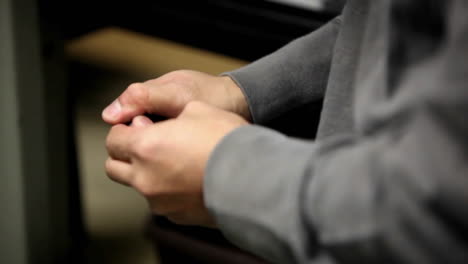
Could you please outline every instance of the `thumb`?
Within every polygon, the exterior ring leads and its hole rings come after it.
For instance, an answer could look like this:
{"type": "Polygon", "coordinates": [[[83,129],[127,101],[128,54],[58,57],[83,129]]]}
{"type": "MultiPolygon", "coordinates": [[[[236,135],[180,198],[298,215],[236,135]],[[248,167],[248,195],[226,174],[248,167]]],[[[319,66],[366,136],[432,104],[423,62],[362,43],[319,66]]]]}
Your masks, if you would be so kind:
{"type": "Polygon", "coordinates": [[[130,121],[136,116],[149,113],[167,116],[171,114],[171,107],[174,103],[170,95],[163,92],[163,87],[158,87],[145,83],[134,83],[129,86],[117,99],[103,110],[102,115],[103,120],[108,123],[111,124],[125,123],[130,121]]]}
{"type": "Polygon", "coordinates": [[[110,124],[115,124],[129,122],[135,117],[144,113],[148,103],[149,103],[147,99],[148,95],[148,88],[143,84],[138,83],[134,83],[127,87],[127,89],[115,100],[108,106],[104,109],[102,113],[102,117],[104,121],[110,124]]]}

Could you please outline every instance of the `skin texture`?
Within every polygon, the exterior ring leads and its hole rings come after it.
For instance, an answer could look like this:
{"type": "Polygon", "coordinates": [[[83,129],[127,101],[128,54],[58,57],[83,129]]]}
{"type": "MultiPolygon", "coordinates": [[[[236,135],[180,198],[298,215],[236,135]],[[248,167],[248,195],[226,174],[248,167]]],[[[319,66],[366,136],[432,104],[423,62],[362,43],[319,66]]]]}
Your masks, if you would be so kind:
{"type": "Polygon", "coordinates": [[[187,104],[192,101],[201,101],[227,111],[235,113],[240,115],[247,120],[251,120],[250,114],[246,100],[240,88],[227,76],[214,76],[201,72],[186,70],[179,70],[164,75],[156,79],[149,80],[145,82],[132,84],[108,107],[103,112],[102,117],[104,121],[110,124],[115,124],[129,122],[135,117],[146,113],[157,114],[166,117],[177,117],[187,104]]]}
{"type": "Polygon", "coordinates": [[[109,106],[104,110],[102,115],[105,122],[113,125],[107,137],[106,146],[109,156],[105,165],[107,175],[114,181],[133,187],[146,198],[153,213],[166,216],[175,223],[187,225],[215,226],[215,222],[206,209],[203,199],[203,177],[208,159],[215,147],[224,136],[240,126],[247,125],[250,117],[247,104],[240,88],[228,77],[218,77],[194,71],[177,71],[143,83],[132,84],[109,106]],[[147,117],[142,115],[147,113],[161,115],[170,119],[154,123],[147,117]],[[123,124],[131,121],[131,125],[123,124]]]}

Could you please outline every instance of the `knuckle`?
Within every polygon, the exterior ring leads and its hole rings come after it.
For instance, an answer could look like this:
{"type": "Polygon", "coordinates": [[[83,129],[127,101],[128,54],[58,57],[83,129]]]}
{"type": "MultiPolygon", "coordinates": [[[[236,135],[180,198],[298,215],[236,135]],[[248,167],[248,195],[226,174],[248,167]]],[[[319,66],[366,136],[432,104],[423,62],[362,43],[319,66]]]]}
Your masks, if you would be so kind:
{"type": "Polygon", "coordinates": [[[177,70],[165,74],[162,76],[154,80],[150,80],[150,82],[154,82],[155,84],[164,85],[171,85],[180,86],[184,87],[193,86],[194,82],[193,78],[189,70],[177,70]]]}
{"type": "Polygon", "coordinates": [[[194,112],[199,111],[199,110],[204,108],[204,104],[202,102],[198,101],[191,101],[187,103],[184,109],[184,112],[194,112]]]}
{"type": "Polygon", "coordinates": [[[128,86],[121,99],[125,103],[136,103],[140,104],[146,102],[148,95],[148,91],[145,84],[141,83],[133,83],[128,86]]]}
{"type": "Polygon", "coordinates": [[[134,151],[136,156],[143,159],[149,159],[154,156],[155,149],[157,148],[157,143],[154,139],[150,140],[147,138],[143,137],[136,141],[134,145],[134,151]]]}
{"type": "Polygon", "coordinates": [[[138,82],[130,84],[127,88],[127,93],[131,95],[139,94],[143,88],[143,84],[138,82]]]}
{"type": "Polygon", "coordinates": [[[121,125],[115,125],[111,127],[108,134],[106,138],[105,145],[108,150],[113,147],[114,141],[114,135],[118,133],[119,130],[121,125]]]}
{"type": "Polygon", "coordinates": [[[168,73],[163,76],[169,80],[174,82],[191,80],[192,78],[192,74],[190,70],[186,70],[180,69],[182,70],[176,70],[168,73]]]}
{"type": "Polygon", "coordinates": [[[176,71],[172,71],[164,75],[163,77],[169,79],[171,81],[173,81],[180,78],[183,78],[184,74],[184,71],[182,70],[174,70],[176,71]]]}

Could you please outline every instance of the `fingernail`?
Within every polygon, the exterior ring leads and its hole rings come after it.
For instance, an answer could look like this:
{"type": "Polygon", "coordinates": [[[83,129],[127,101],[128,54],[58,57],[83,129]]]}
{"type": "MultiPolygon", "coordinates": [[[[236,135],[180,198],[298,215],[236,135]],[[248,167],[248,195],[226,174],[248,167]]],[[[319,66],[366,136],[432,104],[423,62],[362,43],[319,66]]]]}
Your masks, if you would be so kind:
{"type": "Polygon", "coordinates": [[[103,116],[107,118],[114,119],[118,116],[121,110],[121,105],[118,99],[117,99],[103,111],[103,116]]]}

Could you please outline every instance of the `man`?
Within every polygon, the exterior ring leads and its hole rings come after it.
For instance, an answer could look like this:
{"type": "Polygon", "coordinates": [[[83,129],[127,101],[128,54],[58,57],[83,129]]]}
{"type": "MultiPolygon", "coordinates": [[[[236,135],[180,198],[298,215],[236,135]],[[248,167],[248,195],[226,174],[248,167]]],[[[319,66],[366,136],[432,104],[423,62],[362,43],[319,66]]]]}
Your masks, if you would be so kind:
{"type": "Polygon", "coordinates": [[[468,2],[463,0],[441,1],[349,0],[341,15],[316,31],[245,67],[221,76],[214,76],[188,71],[173,72],[154,80],[132,85],[102,113],[104,120],[113,125],[107,140],[108,158],[105,170],[112,179],[135,188],[147,198],[153,212],[167,217],[176,223],[218,227],[232,241],[245,249],[278,263],[468,263],[468,62],[468,2]],[[317,101],[323,97],[324,102],[317,138],[313,142],[290,138],[260,125],[295,108],[317,101]],[[167,121],[152,123],[143,113],[159,114],[168,117],[167,121]],[[131,121],[131,126],[121,124],[131,121]]]}

